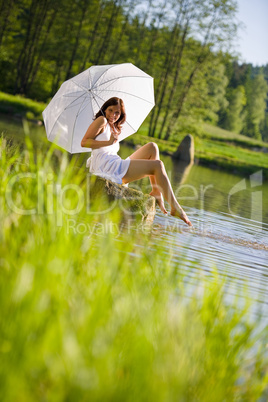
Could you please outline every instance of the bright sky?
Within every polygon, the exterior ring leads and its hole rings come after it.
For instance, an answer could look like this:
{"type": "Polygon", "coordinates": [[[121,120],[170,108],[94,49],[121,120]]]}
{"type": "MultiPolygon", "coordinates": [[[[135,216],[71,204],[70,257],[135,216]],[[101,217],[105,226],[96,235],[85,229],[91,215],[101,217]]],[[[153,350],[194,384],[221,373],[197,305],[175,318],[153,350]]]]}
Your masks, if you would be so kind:
{"type": "Polygon", "coordinates": [[[257,66],[268,64],[268,0],[238,0],[238,19],[245,24],[245,28],[238,31],[239,40],[235,50],[241,54],[240,59],[241,62],[247,62],[257,66]]]}

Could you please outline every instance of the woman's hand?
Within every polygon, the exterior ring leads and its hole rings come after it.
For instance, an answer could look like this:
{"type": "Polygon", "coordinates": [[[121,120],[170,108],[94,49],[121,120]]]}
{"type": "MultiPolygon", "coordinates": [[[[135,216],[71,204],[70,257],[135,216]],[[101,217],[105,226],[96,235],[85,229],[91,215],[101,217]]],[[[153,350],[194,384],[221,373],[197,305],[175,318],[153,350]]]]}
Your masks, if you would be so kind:
{"type": "Polygon", "coordinates": [[[113,132],[111,132],[111,135],[109,140],[109,144],[112,145],[116,142],[118,141],[118,134],[113,132]]]}

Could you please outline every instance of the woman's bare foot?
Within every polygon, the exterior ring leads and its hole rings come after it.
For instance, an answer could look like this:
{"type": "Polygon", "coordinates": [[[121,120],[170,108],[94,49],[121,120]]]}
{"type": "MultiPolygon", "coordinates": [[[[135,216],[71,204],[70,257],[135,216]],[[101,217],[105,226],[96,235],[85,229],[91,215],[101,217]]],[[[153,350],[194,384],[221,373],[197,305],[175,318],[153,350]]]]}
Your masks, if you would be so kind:
{"type": "Polygon", "coordinates": [[[183,209],[179,207],[178,209],[171,209],[170,215],[175,216],[177,216],[184,221],[187,225],[192,226],[192,224],[186,214],[183,209]]]}
{"type": "Polygon", "coordinates": [[[160,208],[163,213],[166,214],[167,214],[167,210],[165,208],[163,197],[161,192],[157,192],[151,191],[150,195],[154,197],[155,197],[156,201],[156,202],[160,208]]]}

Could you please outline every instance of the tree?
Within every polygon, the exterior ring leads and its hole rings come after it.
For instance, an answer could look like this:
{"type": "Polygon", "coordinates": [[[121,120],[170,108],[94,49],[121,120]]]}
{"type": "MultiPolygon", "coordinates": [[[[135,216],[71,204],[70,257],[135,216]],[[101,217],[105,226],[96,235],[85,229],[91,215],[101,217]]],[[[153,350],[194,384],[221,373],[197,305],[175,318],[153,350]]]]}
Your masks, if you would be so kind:
{"type": "Polygon", "coordinates": [[[94,59],[94,64],[98,64],[103,63],[112,37],[113,31],[116,26],[119,14],[120,14],[121,7],[123,4],[123,0],[115,0],[108,3],[109,11],[109,15],[108,19],[106,23],[106,29],[103,37],[100,43],[98,50],[94,59]]]}
{"type": "Polygon", "coordinates": [[[2,0],[0,6],[0,46],[1,48],[3,38],[5,34],[7,26],[9,25],[9,20],[14,2],[14,0],[2,0]]]}
{"type": "Polygon", "coordinates": [[[205,63],[209,61],[212,54],[211,50],[215,47],[219,47],[222,42],[228,39],[231,32],[234,33],[236,29],[236,25],[232,22],[236,11],[236,3],[231,0],[216,1],[212,0],[201,4],[199,2],[195,3],[195,8],[196,12],[194,22],[198,26],[201,37],[203,36],[202,43],[199,51],[197,51],[197,55],[192,64],[188,76],[185,81],[176,105],[176,109],[172,112],[171,116],[168,120],[164,138],[167,140],[170,136],[174,127],[175,127],[181,114],[190,89],[194,82],[195,76],[205,63]]]}
{"type": "MultiPolygon", "coordinates": [[[[45,101],[54,94],[62,82],[93,64],[108,64],[124,62],[132,62],[154,77],[156,105],[150,116],[149,134],[153,136],[163,136],[168,139],[177,129],[179,119],[190,116],[192,121],[203,119],[213,122],[217,122],[217,110],[224,107],[225,85],[226,79],[220,65],[219,49],[234,32],[232,18],[235,12],[235,0],[166,0],[76,0],[72,3],[68,0],[19,0],[15,2],[0,0],[0,8],[7,17],[2,32],[2,42],[0,66],[1,74],[6,78],[0,82],[0,88],[9,91],[14,87],[14,92],[45,101]]],[[[0,20],[4,21],[2,14],[0,20]]]]}
{"type": "Polygon", "coordinates": [[[235,1],[231,0],[209,0],[202,2],[195,0],[177,0],[172,3],[172,12],[175,19],[167,46],[166,56],[163,60],[162,69],[156,88],[156,107],[151,115],[149,133],[152,136],[161,136],[164,132],[164,138],[168,139],[178,123],[178,120],[183,112],[183,108],[190,90],[193,85],[198,74],[213,57],[213,50],[224,46],[235,32],[236,28],[233,18],[236,12],[237,6],[235,1]]]}
{"type": "Polygon", "coordinates": [[[229,103],[228,110],[227,108],[224,127],[228,130],[232,131],[239,134],[242,130],[244,125],[245,115],[245,111],[244,109],[247,102],[245,87],[240,85],[236,88],[230,88],[228,97],[229,103]]]}
{"type": "Polygon", "coordinates": [[[165,69],[162,74],[156,93],[156,100],[157,104],[154,113],[152,113],[151,118],[149,132],[151,136],[155,136],[156,129],[162,112],[166,96],[169,96],[165,108],[165,115],[164,115],[160,131],[161,133],[165,125],[173,99],[178,80],[184,49],[186,45],[186,40],[190,27],[191,14],[193,11],[189,2],[183,0],[178,2],[177,6],[178,6],[176,18],[170,39],[170,44],[167,49],[164,66],[165,69]],[[170,83],[173,75],[173,84],[169,89],[169,81],[170,83]],[[167,95],[168,91],[170,95],[167,95]]]}
{"type": "Polygon", "coordinates": [[[67,80],[71,77],[72,73],[72,69],[75,59],[79,45],[79,42],[81,35],[83,24],[86,18],[86,16],[88,9],[90,0],[83,0],[78,3],[79,15],[79,16],[77,20],[77,28],[76,32],[74,36],[75,41],[74,39],[73,47],[69,61],[67,70],[65,78],[65,80],[67,80]]]}
{"type": "Polygon", "coordinates": [[[26,94],[35,77],[40,60],[42,56],[42,50],[44,47],[55,19],[58,8],[59,2],[53,2],[53,0],[33,0],[29,2],[25,1],[22,5],[19,17],[21,18],[22,34],[20,44],[21,47],[18,56],[16,64],[17,75],[15,81],[14,92],[17,93],[26,94]]]}
{"type": "Polygon", "coordinates": [[[254,77],[247,91],[247,97],[246,118],[246,122],[245,126],[243,130],[243,134],[247,135],[254,138],[262,139],[260,129],[261,125],[265,120],[265,115],[266,105],[268,86],[262,71],[255,77],[254,77]]]}

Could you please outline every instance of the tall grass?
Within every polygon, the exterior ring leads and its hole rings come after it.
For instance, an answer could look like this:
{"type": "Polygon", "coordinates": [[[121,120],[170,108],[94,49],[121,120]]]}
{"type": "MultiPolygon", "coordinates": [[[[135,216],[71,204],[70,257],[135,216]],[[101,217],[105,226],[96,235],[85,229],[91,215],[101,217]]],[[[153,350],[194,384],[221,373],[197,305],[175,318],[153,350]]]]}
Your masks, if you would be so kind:
{"type": "MultiPolygon", "coordinates": [[[[89,214],[85,205],[78,213],[71,215],[58,210],[58,193],[54,189],[73,183],[86,192],[85,172],[74,169],[74,164],[63,154],[56,153],[53,144],[46,155],[34,150],[27,135],[24,152],[9,146],[2,137],[0,165],[1,178],[0,239],[1,260],[0,283],[0,399],[4,401],[188,401],[254,401],[267,398],[267,351],[264,344],[267,339],[267,327],[263,332],[255,331],[255,324],[249,318],[250,301],[242,306],[238,299],[227,303],[225,295],[226,283],[218,277],[216,268],[213,277],[202,276],[196,285],[187,285],[182,262],[178,265],[160,246],[151,246],[149,230],[126,230],[121,224],[121,213],[115,208],[102,214],[89,214]],[[77,223],[71,229],[67,227],[70,217],[77,223]],[[107,222],[117,228],[118,232],[107,229],[107,222]],[[36,212],[28,215],[21,212],[36,208],[36,212]],[[87,231],[78,230],[78,224],[87,226],[87,231]],[[24,173],[32,173],[27,178],[24,173]]],[[[64,211],[74,211],[78,201],[71,191],[65,191],[64,211]]]]}

